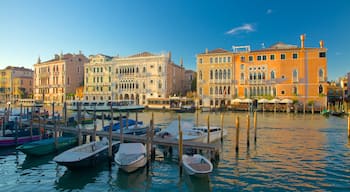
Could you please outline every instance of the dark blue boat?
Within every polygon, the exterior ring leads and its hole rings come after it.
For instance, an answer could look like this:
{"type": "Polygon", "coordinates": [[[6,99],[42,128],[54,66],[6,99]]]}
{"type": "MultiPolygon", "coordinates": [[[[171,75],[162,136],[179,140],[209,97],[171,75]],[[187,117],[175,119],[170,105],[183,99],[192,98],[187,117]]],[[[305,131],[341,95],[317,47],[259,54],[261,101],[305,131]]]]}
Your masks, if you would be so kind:
{"type": "MultiPolygon", "coordinates": [[[[124,119],[126,118],[122,119],[122,124],[123,128],[126,128],[126,124],[128,123],[128,127],[130,128],[135,127],[136,123],[136,120],[130,119],[124,119]]],[[[121,125],[119,124],[121,123],[119,120],[118,122],[113,124],[112,131],[115,131],[119,130],[121,125]]],[[[103,129],[105,131],[109,131],[110,127],[110,125],[106,125],[108,126],[104,126],[103,129]]],[[[138,128],[139,127],[143,126],[143,122],[142,121],[138,121],[137,124],[138,128]]]]}

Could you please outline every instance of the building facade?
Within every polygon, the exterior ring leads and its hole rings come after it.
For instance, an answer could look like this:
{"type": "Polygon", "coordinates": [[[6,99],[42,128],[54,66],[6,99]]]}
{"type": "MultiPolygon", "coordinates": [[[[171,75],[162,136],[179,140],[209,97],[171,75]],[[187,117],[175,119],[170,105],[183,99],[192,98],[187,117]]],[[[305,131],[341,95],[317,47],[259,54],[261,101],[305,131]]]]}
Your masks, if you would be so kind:
{"type": "Polygon", "coordinates": [[[44,101],[44,103],[50,103],[54,102],[58,103],[62,103],[66,101],[66,99],[73,99],[76,91],[76,88],[82,85],[84,80],[84,63],[88,63],[88,59],[80,52],[79,54],[65,54],[55,55],[54,59],[47,61],[41,62],[39,58],[37,63],[34,66],[34,99],[44,101]]]}
{"type": "Polygon", "coordinates": [[[196,91],[195,87],[197,86],[193,84],[196,83],[196,78],[197,76],[195,71],[191,70],[186,70],[185,73],[184,86],[183,86],[185,94],[190,91],[196,92],[194,91],[196,91]]]}
{"type": "Polygon", "coordinates": [[[312,102],[321,106],[326,106],[326,101],[325,96],[327,92],[327,68],[326,49],[322,40],[319,48],[308,48],[304,46],[305,36],[301,34],[301,46],[290,45],[282,43],[277,43],[268,48],[252,51],[249,46],[233,47],[233,52],[222,49],[207,50],[203,53],[197,55],[197,68],[198,72],[197,89],[200,106],[214,106],[230,104],[231,99],[240,98],[249,98],[254,99],[267,98],[290,99],[306,104],[312,102]]]}
{"type": "Polygon", "coordinates": [[[85,67],[84,100],[133,100],[137,103],[143,105],[147,105],[147,99],[152,98],[165,98],[175,94],[182,93],[182,89],[185,72],[185,69],[181,66],[176,65],[171,59],[171,53],[161,54],[154,54],[147,52],[144,52],[126,57],[112,57],[104,55],[100,55],[90,56],[90,62],[85,67]]]}
{"type": "Polygon", "coordinates": [[[33,92],[33,70],[22,67],[13,67],[9,66],[4,69],[0,71],[1,76],[0,77],[0,100],[5,103],[9,102],[13,103],[17,103],[18,99],[27,98],[32,98],[33,92]]]}

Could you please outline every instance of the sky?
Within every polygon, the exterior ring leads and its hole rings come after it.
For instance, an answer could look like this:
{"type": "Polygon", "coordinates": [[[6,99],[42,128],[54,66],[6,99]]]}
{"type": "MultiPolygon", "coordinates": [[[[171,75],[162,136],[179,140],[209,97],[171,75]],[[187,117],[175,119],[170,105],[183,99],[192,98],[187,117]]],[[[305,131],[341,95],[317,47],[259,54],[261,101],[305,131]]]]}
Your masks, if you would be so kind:
{"type": "Polygon", "coordinates": [[[305,47],[319,47],[319,41],[324,40],[327,49],[328,73],[328,80],[336,80],[350,71],[350,46],[350,0],[321,0],[315,1],[295,0],[291,1],[269,0],[211,0],[67,0],[0,0],[0,69],[10,66],[22,66],[33,69],[33,65],[37,62],[39,55],[42,61],[51,60],[55,54],[66,53],[78,53],[82,51],[86,56],[100,54],[125,57],[146,51],[157,54],[164,53],[171,51],[173,61],[178,64],[182,57],[186,69],[196,70],[196,55],[204,52],[206,48],[210,50],[220,48],[232,51],[232,46],[250,45],[252,50],[268,47],[277,42],[283,42],[289,44],[300,45],[300,34],[306,34],[305,47]]]}

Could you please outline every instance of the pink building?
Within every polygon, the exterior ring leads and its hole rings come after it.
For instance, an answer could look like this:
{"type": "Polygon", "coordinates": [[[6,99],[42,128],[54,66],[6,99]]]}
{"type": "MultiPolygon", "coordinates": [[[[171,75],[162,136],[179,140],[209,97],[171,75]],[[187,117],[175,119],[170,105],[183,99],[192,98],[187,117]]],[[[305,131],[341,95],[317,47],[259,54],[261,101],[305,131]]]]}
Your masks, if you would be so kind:
{"type": "Polygon", "coordinates": [[[84,77],[84,64],[89,62],[88,60],[80,51],[79,54],[67,54],[55,55],[54,59],[47,61],[41,62],[39,58],[37,63],[34,66],[34,99],[42,100],[46,103],[50,103],[54,102],[59,103],[63,103],[67,99],[74,99],[74,95],[76,90],[79,86],[83,85],[84,77]]]}

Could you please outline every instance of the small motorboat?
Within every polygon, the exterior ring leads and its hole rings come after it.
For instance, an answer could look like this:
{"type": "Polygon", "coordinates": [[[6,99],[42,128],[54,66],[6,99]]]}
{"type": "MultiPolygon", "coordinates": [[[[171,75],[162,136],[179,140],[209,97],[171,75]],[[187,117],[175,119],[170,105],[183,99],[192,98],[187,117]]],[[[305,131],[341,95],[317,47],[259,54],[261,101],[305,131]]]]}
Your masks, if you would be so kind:
{"type": "Polygon", "coordinates": [[[55,139],[53,138],[45,139],[37,141],[26,143],[17,147],[16,149],[19,150],[28,155],[35,156],[39,156],[46,155],[52,153],[66,150],[78,144],[78,139],[75,137],[58,137],[57,140],[57,146],[55,146],[55,139]]]}
{"type": "MultiPolygon", "coordinates": [[[[64,152],[55,157],[53,160],[60,165],[66,166],[69,169],[76,169],[90,167],[95,166],[101,161],[106,161],[108,158],[108,151],[109,143],[107,139],[104,137],[101,141],[97,141],[75,147],[64,152]]],[[[120,142],[114,142],[112,145],[113,149],[112,150],[114,154],[117,149],[117,144],[120,142]]]]}
{"type": "Polygon", "coordinates": [[[146,151],[146,147],[141,143],[124,143],[120,144],[118,152],[115,155],[115,161],[119,168],[123,170],[124,171],[129,173],[137,170],[137,169],[145,166],[147,162],[146,151]]]}
{"type": "Polygon", "coordinates": [[[192,156],[191,156],[184,154],[182,157],[182,161],[183,167],[185,171],[188,175],[190,175],[198,177],[204,177],[211,173],[213,169],[213,165],[212,164],[208,159],[203,156],[199,154],[195,154],[192,156]]]}
{"type": "MultiPolygon", "coordinates": [[[[128,128],[141,127],[143,126],[143,122],[142,121],[138,121],[131,119],[122,119],[122,121],[118,121],[118,122],[113,124],[112,129],[112,131],[116,131],[120,129],[120,127],[123,126],[123,128],[124,128],[128,126],[128,128]],[[122,122],[122,125],[121,124],[122,122]]],[[[106,125],[108,126],[104,126],[103,129],[105,131],[109,131],[110,125],[106,125]]]]}

